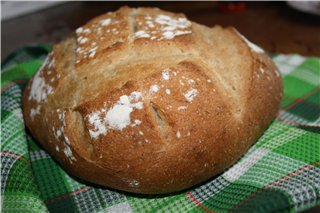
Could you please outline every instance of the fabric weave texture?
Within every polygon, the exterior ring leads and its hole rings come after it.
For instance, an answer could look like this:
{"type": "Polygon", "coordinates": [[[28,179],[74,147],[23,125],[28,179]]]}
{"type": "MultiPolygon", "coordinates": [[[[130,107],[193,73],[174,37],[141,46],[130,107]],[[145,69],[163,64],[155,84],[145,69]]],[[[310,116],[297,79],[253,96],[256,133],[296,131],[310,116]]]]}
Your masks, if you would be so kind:
{"type": "Polygon", "coordinates": [[[25,47],[14,52],[2,63],[1,84],[1,186],[2,212],[152,212],[300,212],[320,204],[320,58],[314,57],[304,57],[295,54],[289,55],[276,54],[271,56],[281,72],[284,85],[284,97],[277,117],[256,144],[235,164],[223,173],[200,185],[177,194],[171,194],[162,196],[138,195],[117,191],[104,187],[90,185],[71,176],[66,172],[34,140],[25,129],[21,106],[22,93],[25,86],[41,65],[51,48],[47,45],[25,47]]]}

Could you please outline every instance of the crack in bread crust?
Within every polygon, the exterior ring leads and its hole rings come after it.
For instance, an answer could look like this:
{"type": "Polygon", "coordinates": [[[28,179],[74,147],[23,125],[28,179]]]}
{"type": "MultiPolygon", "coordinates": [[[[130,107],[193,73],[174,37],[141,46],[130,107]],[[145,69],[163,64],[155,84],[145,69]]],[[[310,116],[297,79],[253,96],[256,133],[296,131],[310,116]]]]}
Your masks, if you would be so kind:
{"type": "Polygon", "coordinates": [[[151,101],[149,104],[149,112],[152,116],[156,124],[155,126],[156,126],[160,134],[161,139],[163,142],[167,142],[169,138],[168,128],[170,127],[164,114],[161,110],[156,104],[151,101]]]}

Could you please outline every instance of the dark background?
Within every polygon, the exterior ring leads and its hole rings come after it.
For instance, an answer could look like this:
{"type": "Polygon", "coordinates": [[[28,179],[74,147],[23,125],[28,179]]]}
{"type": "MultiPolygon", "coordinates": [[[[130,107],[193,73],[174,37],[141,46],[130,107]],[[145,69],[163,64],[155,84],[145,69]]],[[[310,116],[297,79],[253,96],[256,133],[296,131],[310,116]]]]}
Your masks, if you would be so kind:
{"type": "Polygon", "coordinates": [[[2,35],[1,60],[17,48],[27,44],[48,43],[54,43],[59,41],[66,37],[72,31],[83,24],[91,18],[107,11],[113,11],[124,5],[133,6],[155,6],[167,10],[185,13],[190,20],[209,26],[213,26],[217,24],[224,26],[234,26],[244,35],[250,40],[262,47],[269,52],[276,53],[296,53],[308,56],[315,55],[320,57],[320,16],[306,14],[292,9],[284,2],[247,2],[245,10],[238,12],[231,12],[227,13],[219,11],[217,2],[69,2],[48,9],[2,22],[2,35]]]}
{"type": "MultiPolygon", "coordinates": [[[[300,12],[290,8],[285,2],[246,2],[246,7],[243,11],[235,12],[221,12],[218,8],[218,2],[69,2],[41,11],[2,22],[1,43],[1,58],[2,60],[11,52],[17,48],[30,44],[48,43],[52,44],[62,40],[71,32],[83,24],[91,18],[108,11],[116,10],[121,6],[126,5],[135,7],[140,6],[148,6],[157,7],[175,12],[184,12],[190,20],[209,26],[219,25],[224,26],[233,26],[249,39],[271,53],[296,53],[307,56],[320,56],[320,16],[311,15],[300,12]]],[[[316,207],[305,212],[311,213],[320,212],[320,207],[316,207]]]]}

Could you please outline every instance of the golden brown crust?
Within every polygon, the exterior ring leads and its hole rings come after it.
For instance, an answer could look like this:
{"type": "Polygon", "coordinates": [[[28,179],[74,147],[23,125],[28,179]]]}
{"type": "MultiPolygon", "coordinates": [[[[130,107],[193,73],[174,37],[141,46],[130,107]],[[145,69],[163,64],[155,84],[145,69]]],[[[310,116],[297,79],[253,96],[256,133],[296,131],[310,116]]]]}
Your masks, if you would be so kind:
{"type": "Polygon", "coordinates": [[[23,109],[26,125],[34,136],[45,149],[71,173],[88,181],[122,190],[139,193],[166,193],[181,190],[206,180],[221,172],[241,157],[265,130],[274,117],[279,106],[282,93],[281,79],[274,64],[262,50],[247,41],[233,28],[224,29],[218,26],[211,29],[188,21],[183,14],[175,14],[152,8],[143,8],[133,9],[125,7],[115,12],[102,15],[88,22],[62,43],[55,45],[46,62],[26,88],[23,99],[23,109]]]}

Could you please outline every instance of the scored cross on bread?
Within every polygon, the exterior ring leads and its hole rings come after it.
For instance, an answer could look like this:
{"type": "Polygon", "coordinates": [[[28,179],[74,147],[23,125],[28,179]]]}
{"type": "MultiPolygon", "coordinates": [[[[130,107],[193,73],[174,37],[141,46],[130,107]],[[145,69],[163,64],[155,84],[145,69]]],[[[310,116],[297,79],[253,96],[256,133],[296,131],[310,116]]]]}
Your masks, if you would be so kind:
{"type": "Polygon", "coordinates": [[[153,8],[140,8],[134,9],[123,7],[117,11],[108,13],[93,19],[78,29],[65,40],[54,46],[46,61],[26,88],[23,100],[24,118],[31,133],[48,152],[72,174],[91,182],[122,190],[139,193],[165,193],[181,190],[202,182],[223,171],[242,156],[248,149],[264,132],[276,114],[282,95],[282,84],[277,68],[262,49],[251,43],[232,27],[224,28],[217,26],[210,28],[190,21],[182,14],[176,14],[153,8]]]}

